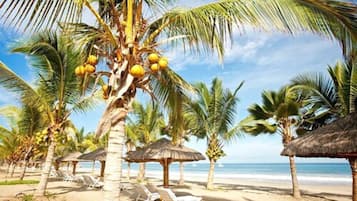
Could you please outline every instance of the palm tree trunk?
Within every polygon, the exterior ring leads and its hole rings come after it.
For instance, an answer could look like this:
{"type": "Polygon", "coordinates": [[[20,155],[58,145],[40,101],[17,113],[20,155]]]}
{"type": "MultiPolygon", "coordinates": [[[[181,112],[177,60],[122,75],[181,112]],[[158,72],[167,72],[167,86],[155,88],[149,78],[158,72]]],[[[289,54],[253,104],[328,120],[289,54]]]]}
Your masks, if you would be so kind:
{"type": "Polygon", "coordinates": [[[295,198],[299,198],[301,197],[299,187],[297,178],[296,169],[294,158],[295,157],[289,157],[290,164],[290,168],[292,181],[293,191],[293,195],[295,198]]]}
{"type": "Polygon", "coordinates": [[[14,174],[17,164],[18,163],[13,163],[12,170],[10,176],[12,178],[14,174]]]}
{"type": "Polygon", "coordinates": [[[25,160],[25,163],[23,168],[19,179],[22,180],[23,180],[25,175],[26,171],[29,161],[27,160],[25,160]]]}
{"type": "Polygon", "coordinates": [[[29,154],[30,154],[32,150],[32,146],[30,146],[24,157],[25,164],[24,165],[22,172],[20,176],[20,180],[24,180],[23,179],[25,175],[26,171],[29,161],[29,154]]]}
{"type": "Polygon", "coordinates": [[[206,188],[209,189],[213,189],[213,179],[214,175],[215,161],[212,159],[210,159],[210,167],[208,176],[208,180],[206,188]]]}
{"type": "Polygon", "coordinates": [[[125,137],[125,119],[121,119],[117,124],[113,125],[111,129],[109,134],[108,145],[106,160],[105,172],[104,179],[104,201],[118,201],[120,193],[120,186],[122,166],[122,160],[123,148],[125,137]]]}
{"type": "Polygon", "coordinates": [[[10,168],[11,168],[13,163],[11,163],[13,162],[9,163],[6,171],[5,182],[7,180],[9,172],[10,172],[10,168]]]}
{"type": "Polygon", "coordinates": [[[40,181],[35,193],[36,195],[43,196],[45,195],[45,191],[47,187],[48,180],[50,173],[53,160],[55,151],[55,147],[56,145],[54,141],[52,140],[51,140],[49,145],[47,154],[44,166],[41,172],[41,176],[40,181]]]}
{"type": "Polygon", "coordinates": [[[352,199],[353,201],[357,201],[357,158],[350,158],[349,161],[352,173],[352,180],[353,178],[352,185],[352,199]]]}
{"type": "Polygon", "coordinates": [[[178,163],[180,164],[180,174],[179,185],[184,185],[184,163],[182,162],[178,163]]]}
{"type": "Polygon", "coordinates": [[[127,172],[127,178],[129,182],[130,180],[130,175],[131,167],[131,163],[129,162],[127,163],[128,167],[127,172]]]}
{"type": "Polygon", "coordinates": [[[145,163],[140,163],[139,168],[138,177],[137,175],[137,180],[140,182],[144,181],[145,177],[145,163]]]}

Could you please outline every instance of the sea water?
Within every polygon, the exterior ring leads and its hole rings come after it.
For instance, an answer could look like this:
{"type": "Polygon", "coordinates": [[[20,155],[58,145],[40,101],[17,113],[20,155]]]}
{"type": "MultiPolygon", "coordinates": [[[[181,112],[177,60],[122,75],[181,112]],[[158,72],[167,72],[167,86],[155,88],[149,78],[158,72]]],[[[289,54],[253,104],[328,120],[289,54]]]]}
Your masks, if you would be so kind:
{"type": "MultiPolygon", "coordinates": [[[[291,180],[289,163],[216,163],[214,178],[229,179],[247,179],[283,182],[291,180]]],[[[350,184],[352,180],[351,177],[351,171],[348,163],[298,163],[296,164],[298,179],[300,183],[319,183],[335,185],[346,184],[350,184]]],[[[206,178],[209,170],[209,163],[185,163],[184,169],[185,179],[194,178],[206,178]]],[[[146,164],[147,175],[161,178],[162,174],[162,166],[158,163],[151,162],[146,164]]],[[[170,166],[170,179],[177,179],[179,174],[179,163],[172,163],[170,166]]],[[[133,177],[138,170],[139,165],[135,163],[131,163],[131,170],[133,177]]],[[[92,168],[92,162],[81,162],[80,166],[84,168],[92,168]]],[[[126,162],[123,166],[123,174],[126,174],[126,169],[127,165],[126,162]]],[[[95,169],[99,169],[100,163],[95,163],[95,169]]]]}

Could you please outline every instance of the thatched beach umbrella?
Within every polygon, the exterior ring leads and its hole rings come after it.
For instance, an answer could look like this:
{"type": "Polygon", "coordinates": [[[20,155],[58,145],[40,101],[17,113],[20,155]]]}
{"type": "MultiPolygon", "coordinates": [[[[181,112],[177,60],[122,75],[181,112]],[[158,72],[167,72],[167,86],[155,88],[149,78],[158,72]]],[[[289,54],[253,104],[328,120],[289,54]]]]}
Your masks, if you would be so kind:
{"type": "Polygon", "coordinates": [[[106,156],[106,150],[103,148],[99,148],[93,151],[82,155],[78,157],[78,159],[89,160],[95,161],[96,160],[100,161],[101,165],[100,177],[103,177],[104,175],[105,164],[106,156]]]}
{"type": "Polygon", "coordinates": [[[175,162],[187,162],[192,161],[205,160],[205,157],[200,153],[192,149],[182,146],[183,147],[173,145],[170,140],[166,139],[167,138],[163,138],[142,148],[140,148],[135,151],[131,151],[127,153],[126,161],[131,162],[158,162],[162,165],[164,170],[163,175],[163,185],[166,189],[169,185],[169,167],[170,163],[175,162]]]}
{"type": "Polygon", "coordinates": [[[340,158],[344,158],[348,159],[351,167],[352,172],[353,184],[353,201],[357,201],[357,112],[350,114],[343,118],[341,118],[330,124],[317,129],[313,131],[309,132],[305,135],[294,140],[285,147],[281,154],[287,156],[310,157],[321,157],[340,158]]]}
{"type": "Polygon", "coordinates": [[[70,153],[65,156],[57,158],[56,161],[57,163],[64,162],[72,162],[73,169],[72,170],[72,174],[75,175],[76,173],[76,169],[77,163],[80,161],[84,161],[80,159],[78,159],[78,157],[83,154],[79,152],[72,152],[74,153],[70,153]]]}

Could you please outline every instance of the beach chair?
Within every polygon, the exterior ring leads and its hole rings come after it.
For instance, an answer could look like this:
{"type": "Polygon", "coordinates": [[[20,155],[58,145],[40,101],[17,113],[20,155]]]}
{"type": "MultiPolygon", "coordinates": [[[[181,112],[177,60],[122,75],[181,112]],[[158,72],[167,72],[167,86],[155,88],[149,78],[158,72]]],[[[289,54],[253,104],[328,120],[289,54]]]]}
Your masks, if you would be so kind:
{"type": "Polygon", "coordinates": [[[99,179],[95,179],[95,178],[89,175],[82,175],[83,180],[83,184],[91,188],[102,188],[104,186],[103,182],[99,181],[99,179]]]}
{"type": "Polygon", "coordinates": [[[146,186],[149,191],[155,193],[153,192],[158,193],[158,189],[155,185],[151,183],[147,183],[146,186]]]}
{"type": "Polygon", "coordinates": [[[201,197],[191,196],[181,196],[177,197],[170,189],[158,189],[159,194],[162,201],[201,201],[202,199],[201,197]]]}
{"type": "Polygon", "coordinates": [[[158,200],[160,199],[160,195],[158,193],[150,192],[143,184],[140,184],[136,185],[136,190],[138,194],[138,195],[135,200],[136,201],[153,201],[158,200]]]}

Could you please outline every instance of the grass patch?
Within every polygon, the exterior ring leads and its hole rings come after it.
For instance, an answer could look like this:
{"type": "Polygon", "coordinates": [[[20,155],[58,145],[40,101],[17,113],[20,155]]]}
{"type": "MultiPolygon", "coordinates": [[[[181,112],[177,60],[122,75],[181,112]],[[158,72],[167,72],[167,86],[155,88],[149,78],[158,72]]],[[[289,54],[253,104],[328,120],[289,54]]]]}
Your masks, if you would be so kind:
{"type": "Polygon", "coordinates": [[[7,181],[2,181],[1,180],[0,185],[11,185],[26,184],[37,184],[40,182],[37,180],[9,180],[7,181]]]}

